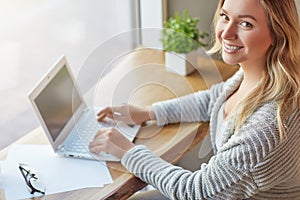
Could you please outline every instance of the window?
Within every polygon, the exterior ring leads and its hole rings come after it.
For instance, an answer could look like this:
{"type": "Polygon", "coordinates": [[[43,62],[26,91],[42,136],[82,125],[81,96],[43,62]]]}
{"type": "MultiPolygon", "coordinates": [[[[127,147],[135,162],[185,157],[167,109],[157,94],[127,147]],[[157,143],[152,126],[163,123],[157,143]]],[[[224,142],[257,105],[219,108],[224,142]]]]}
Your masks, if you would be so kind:
{"type": "Polygon", "coordinates": [[[130,0],[79,0],[75,1],[69,0],[42,0],[38,1],[34,0],[25,1],[17,0],[1,0],[0,15],[1,20],[0,43],[0,96],[1,100],[0,109],[0,149],[11,143],[21,136],[36,128],[39,124],[29,103],[27,96],[30,91],[61,55],[65,54],[69,62],[74,73],[78,73],[82,64],[93,49],[113,36],[131,30],[134,26],[134,1],[130,0]]]}

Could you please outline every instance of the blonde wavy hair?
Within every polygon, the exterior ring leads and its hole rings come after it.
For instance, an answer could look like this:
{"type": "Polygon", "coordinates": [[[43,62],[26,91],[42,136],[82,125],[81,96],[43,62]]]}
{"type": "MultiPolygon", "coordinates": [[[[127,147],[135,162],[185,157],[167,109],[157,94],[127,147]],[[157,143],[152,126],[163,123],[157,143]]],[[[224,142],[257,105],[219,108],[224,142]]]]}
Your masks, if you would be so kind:
{"type": "MultiPolygon", "coordinates": [[[[272,101],[276,102],[278,106],[277,113],[277,120],[281,138],[285,137],[285,118],[289,116],[292,112],[300,106],[300,62],[299,58],[300,48],[300,34],[299,19],[296,6],[294,0],[260,0],[260,2],[265,11],[268,21],[270,31],[273,41],[273,43],[268,50],[267,55],[267,72],[254,90],[239,104],[235,114],[233,129],[236,133],[249,116],[253,114],[262,104],[272,101]]],[[[212,53],[220,52],[222,47],[216,35],[214,46],[207,52],[212,53]]],[[[226,0],[220,0],[215,16],[214,21],[215,28],[220,16],[220,11],[225,1],[226,0]]]]}

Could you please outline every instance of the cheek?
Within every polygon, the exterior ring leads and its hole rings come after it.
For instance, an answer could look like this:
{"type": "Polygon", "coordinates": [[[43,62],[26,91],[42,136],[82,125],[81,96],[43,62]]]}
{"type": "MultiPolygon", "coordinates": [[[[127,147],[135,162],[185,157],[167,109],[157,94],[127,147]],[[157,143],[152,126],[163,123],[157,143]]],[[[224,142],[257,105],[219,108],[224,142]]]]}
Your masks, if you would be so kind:
{"type": "Polygon", "coordinates": [[[256,51],[260,51],[260,53],[265,53],[270,46],[272,42],[270,35],[265,33],[266,32],[262,32],[248,36],[247,42],[249,46],[253,47],[253,48],[258,50],[256,51]]]}
{"type": "Polygon", "coordinates": [[[265,51],[267,51],[272,44],[273,43],[271,35],[269,32],[265,32],[265,34],[261,39],[262,45],[263,43],[265,47],[265,51]]]}
{"type": "Polygon", "coordinates": [[[218,22],[216,25],[215,31],[215,35],[219,42],[221,42],[221,36],[224,29],[223,25],[221,24],[223,23],[218,22]]]}

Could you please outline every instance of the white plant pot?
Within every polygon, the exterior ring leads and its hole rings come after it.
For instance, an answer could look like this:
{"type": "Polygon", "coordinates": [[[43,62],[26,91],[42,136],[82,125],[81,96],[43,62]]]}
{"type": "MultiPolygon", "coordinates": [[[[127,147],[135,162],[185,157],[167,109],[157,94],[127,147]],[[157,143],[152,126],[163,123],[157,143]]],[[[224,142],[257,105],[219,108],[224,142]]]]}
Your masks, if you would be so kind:
{"type": "Polygon", "coordinates": [[[179,74],[185,76],[192,73],[195,70],[197,62],[197,51],[192,51],[192,52],[185,54],[180,54],[172,52],[166,52],[165,55],[165,61],[166,71],[179,74]]]}

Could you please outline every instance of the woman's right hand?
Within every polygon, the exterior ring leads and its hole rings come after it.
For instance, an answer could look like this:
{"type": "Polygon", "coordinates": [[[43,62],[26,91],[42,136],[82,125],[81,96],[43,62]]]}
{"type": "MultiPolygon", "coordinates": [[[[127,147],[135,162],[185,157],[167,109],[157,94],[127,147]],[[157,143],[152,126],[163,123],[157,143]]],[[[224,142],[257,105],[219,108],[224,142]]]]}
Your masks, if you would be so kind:
{"type": "Polygon", "coordinates": [[[151,106],[147,107],[142,107],[134,105],[126,104],[122,104],[124,105],[110,107],[106,107],[97,114],[98,116],[98,121],[102,121],[107,117],[116,121],[122,121],[128,124],[141,124],[146,121],[149,120],[154,120],[155,116],[153,110],[152,112],[151,106]]]}

